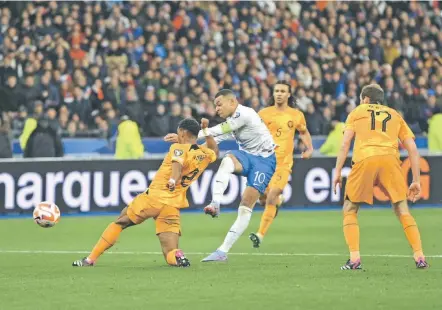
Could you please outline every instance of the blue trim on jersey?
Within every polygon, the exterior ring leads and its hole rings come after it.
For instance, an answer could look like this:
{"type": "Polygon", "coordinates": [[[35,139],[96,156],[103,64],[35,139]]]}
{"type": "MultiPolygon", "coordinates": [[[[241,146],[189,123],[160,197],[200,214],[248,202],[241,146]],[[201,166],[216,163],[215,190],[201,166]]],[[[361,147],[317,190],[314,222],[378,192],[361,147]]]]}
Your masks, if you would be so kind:
{"type": "Polygon", "coordinates": [[[234,155],[233,156],[241,163],[243,170],[241,175],[247,177],[247,186],[253,187],[257,190],[262,194],[264,193],[275,171],[276,167],[276,157],[274,153],[266,158],[259,156],[250,154],[244,151],[240,150],[234,150],[227,153],[234,155]]]}

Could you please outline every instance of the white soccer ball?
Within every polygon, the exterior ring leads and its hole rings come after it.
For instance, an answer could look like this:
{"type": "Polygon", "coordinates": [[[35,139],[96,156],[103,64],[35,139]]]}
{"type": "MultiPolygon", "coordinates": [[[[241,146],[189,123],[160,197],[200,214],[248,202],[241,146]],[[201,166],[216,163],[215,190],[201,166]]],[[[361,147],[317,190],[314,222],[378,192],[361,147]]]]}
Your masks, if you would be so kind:
{"type": "Polygon", "coordinates": [[[52,227],[57,223],[59,222],[60,218],[60,211],[57,205],[53,203],[45,201],[40,203],[35,207],[35,208],[33,212],[33,218],[35,222],[35,223],[44,228],[47,228],[52,227]]]}

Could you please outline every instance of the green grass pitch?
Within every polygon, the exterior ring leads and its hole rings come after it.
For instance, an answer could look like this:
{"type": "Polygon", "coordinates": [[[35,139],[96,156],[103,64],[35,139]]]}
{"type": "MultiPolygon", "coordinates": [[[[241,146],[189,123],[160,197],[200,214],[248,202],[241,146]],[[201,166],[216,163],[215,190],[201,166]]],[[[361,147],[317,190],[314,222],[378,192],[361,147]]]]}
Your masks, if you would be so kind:
{"type": "Polygon", "coordinates": [[[427,270],[416,269],[400,224],[390,209],[363,209],[360,214],[361,248],[364,271],[342,271],[338,269],[348,257],[342,233],[340,211],[316,211],[280,212],[260,250],[253,249],[247,235],[258,228],[261,212],[256,212],[246,233],[235,245],[227,263],[199,263],[206,253],[215,250],[221,243],[226,233],[236,217],[236,213],[222,213],[219,219],[212,219],[198,213],[183,213],[182,218],[183,234],[180,245],[191,261],[191,268],[183,269],[166,266],[163,257],[157,254],[160,250],[153,223],[148,221],[140,226],[130,228],[123,233],[118,243],[102,257],[95,268],[72,268],[71,262],[82,257],[91,249],[103,230],[114,217],[63,217],[56,227],[49,229],[40,228],[30,219],[0,220],[0,309],[196,309],[220,309],[224,310],[249,309],[359,309],[442,309],[442,259],[436,256],[441,254],[442,226],[440,222],[442,209],[417,209],[413,211],[421,232],[423,243],[431,268],[427,270]]]}

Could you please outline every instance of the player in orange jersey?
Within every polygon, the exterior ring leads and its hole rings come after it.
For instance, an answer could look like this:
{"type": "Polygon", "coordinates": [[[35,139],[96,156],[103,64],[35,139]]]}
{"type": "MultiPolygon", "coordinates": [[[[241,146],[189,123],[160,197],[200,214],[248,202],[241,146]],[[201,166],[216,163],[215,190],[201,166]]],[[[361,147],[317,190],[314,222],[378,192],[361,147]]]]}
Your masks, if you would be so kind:
{"type": "Polygon", "coordinates": [[[291,94],[291,87],[289,83],[285,81],[278,81],[275,85],[273,91],[273,95],[270,100],[269,107],[262,109],[259,114],[271,133],[275,142],[279,146],[276,150],[276,158],[277,164],[276,169],[265,194],[260,197],[260,203],[265,205],[265,209],[261,219],[260,226],[257,233],[251,233],[249,237],[255,248],[259,247],[265,235],[278,212],[278,208],[282,203],[282,194],[283,190],[287,184],[292,171],[293,159],[294,141],[296,130],[300,133],[300,137],[303,142],[307,146],[307,150],[302,154],[302,158],[309,159],[313,153],[312,139],[306,127],[306,122],[303,113],[297,109],[293,108],[294,104],[294,98],[291,94]]]}
{"type": "Polygon", "coordinates": [[[407,197],[414,202],[419,198],[421,189],[420,181],[419,155],[414,139],[414,135],[399,113],[393,109],[382,105],[384,101],[384,92],[378,84],[371,84],[363,88],[360,97],[361,104],[354,110],[348,116],[344,133],[343,143],[336,162],[336,175],[332,183],[336,193],[338,183],[341,186],[341,172],[353,138],[356,138],[353,153],[353,167],[347,180],[343,210],[343,228],[345,239],[350,251],[350,258],[345,265],[340,268],[344,270],[362,269],[359,248],[359,229],[357,215],[361,203],[373,204],[373,190],[377,184],[390,199],[395,213],[402,224],[406,237],[414,252],[414,258],[417,268],[428,268],[422,248],[419,230],[414,219],[410,213],[407,202],[407,197]],[[402,142],[410,157],[413,179],[407,194],[407,184],[401,170],[398,146],[398,139],[402,142]]]}
{"type": "MultiPolygon", "coordinates": [[[[148,189],[143,193],[137,195],[129,205],[123,209],[117,220],[108,226],[88,257],[73,262],[73,266],[81,267],[86,266],[93,266],[100,255],[115,244],[123,229],[139,224],[152,217],[156,223],[156,233],[159,239],[165,259],[169,265],[184,267],[190,266],[190,262],[178,247],[179,236],[181,235],[180,222],[180,209],[188,207],[186,193],[191,183],[195,181],[208,166],[216,160],[218,152],[217,144],[211,135],[205,138],[207,146],[200,146],[196,144],[200,126],[194,119],[188,118],[180,122],[177,132],[177,143],[172,144],[169,151],[148,189]]],[[[203,118],[201,128],[207,128],[209,121],[203,118]]]]}

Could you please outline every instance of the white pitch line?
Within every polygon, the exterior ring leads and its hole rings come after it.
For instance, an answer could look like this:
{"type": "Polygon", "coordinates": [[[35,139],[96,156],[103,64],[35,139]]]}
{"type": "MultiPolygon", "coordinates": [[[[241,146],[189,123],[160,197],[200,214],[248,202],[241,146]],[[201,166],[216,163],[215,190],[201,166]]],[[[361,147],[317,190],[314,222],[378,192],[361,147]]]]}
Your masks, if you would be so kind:
{"type": "MultiPolygon", "coordinates": [[[[259,252],[255,253],[229,253],[229,255],[240,256],[306,256],[347,256],[349,254],[328,253],[266,253],[259,252]]],[[[87,254],[91,251],[74,251],[52,250],[4,250],[0,249],[0,253],[21,254],[87,254]]],[[[105,254],[122,255],[163,255],[163,252],[147,252],[125,251],[110,251],[105,254]]],[[[368,257],[376,257],[399,258],[411,258],[411,255],[391,254],[365,254],[361,256],[368,257]]],[[[211,253],[206,252],[186,252],[186,254],[191,255],[207,255],[211,253]]],[[[426,255],[426,257],[433,258],[442,258],[442,255],[426,255]]]]}

